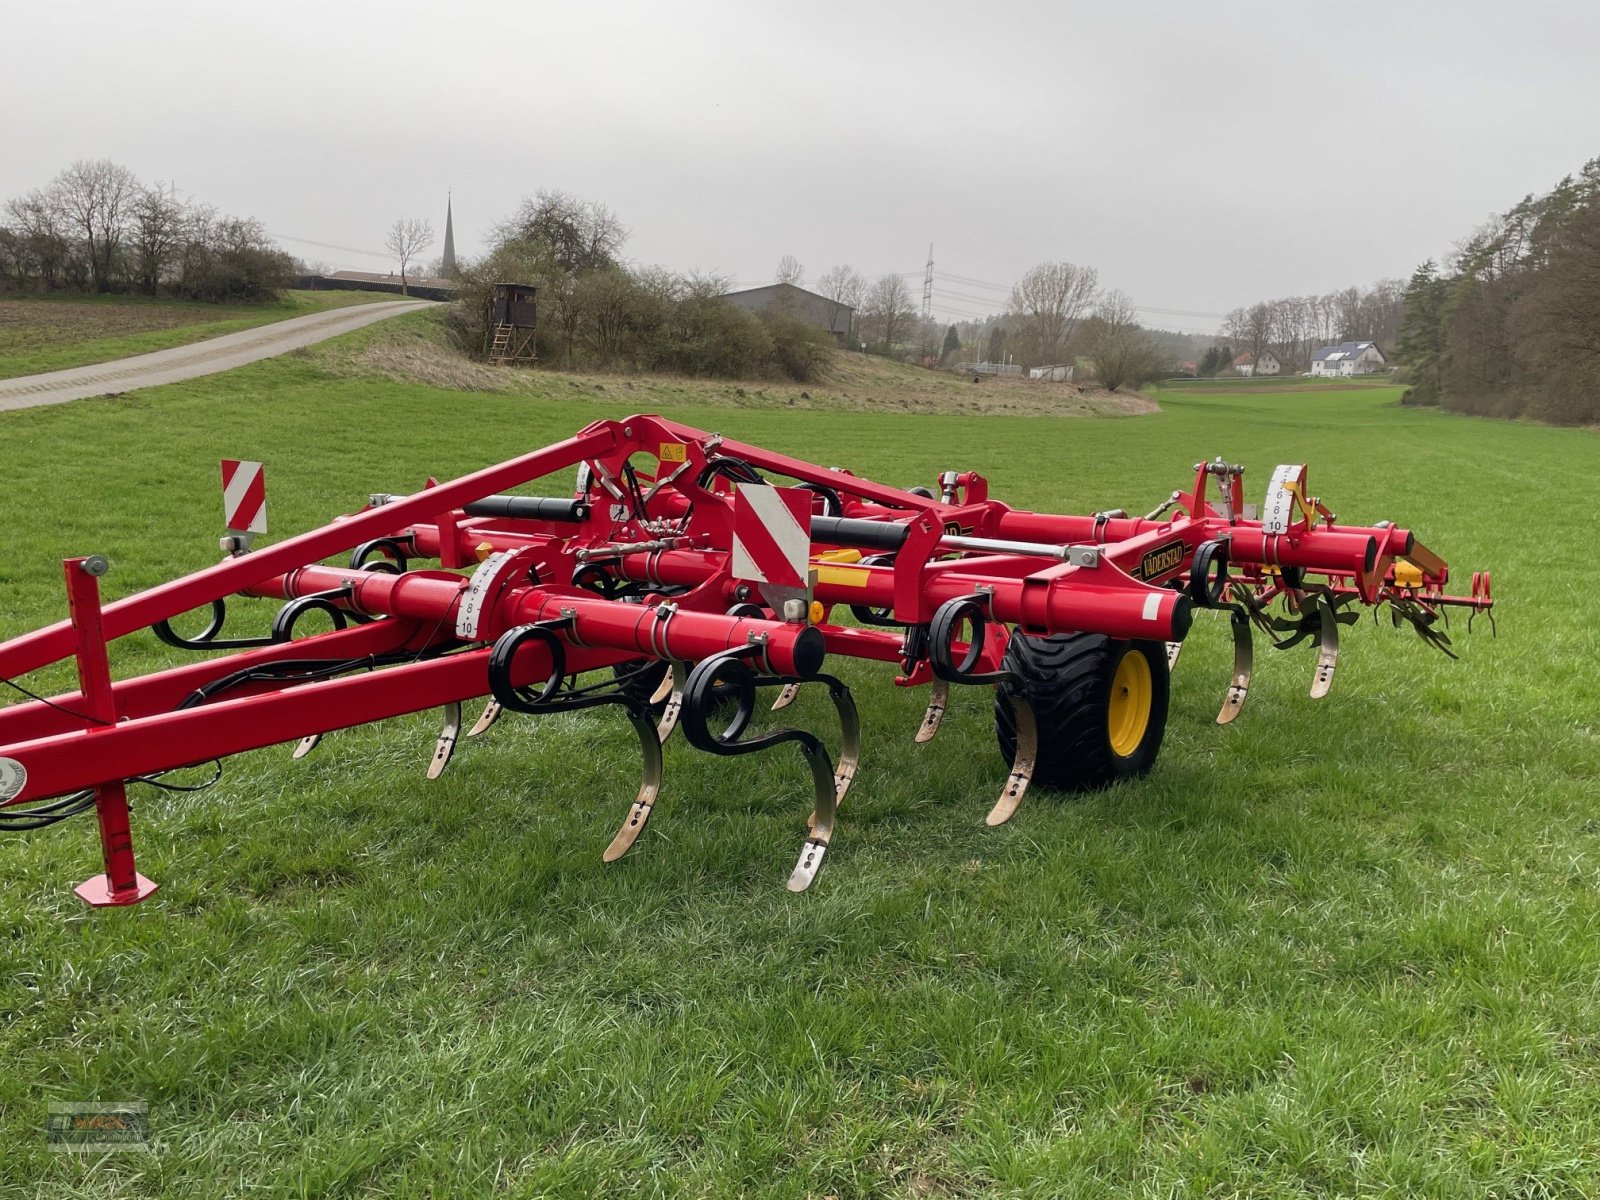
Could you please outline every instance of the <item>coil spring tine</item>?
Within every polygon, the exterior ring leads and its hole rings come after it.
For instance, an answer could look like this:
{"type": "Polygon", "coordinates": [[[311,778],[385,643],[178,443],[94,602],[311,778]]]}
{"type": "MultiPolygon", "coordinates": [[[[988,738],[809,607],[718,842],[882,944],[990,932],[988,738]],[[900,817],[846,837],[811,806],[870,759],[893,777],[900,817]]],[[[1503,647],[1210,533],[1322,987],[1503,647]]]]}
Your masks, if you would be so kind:
{"type": "Polygon", "coordinates": [[[1218,724],[1228,724],[1238,716],[1246,700],[1253,669],[1253,640],[1251,619],[1243,609],[1235,609],[1231,615],[1231,626],[1234,645],[1234,662],[1233,675],[1221,709],[1216,719],[1218,724]]]}
{"type": "Polygon", "coordinates": [[[1325,595],[1319,593],[1316,598],[1319,621],[1316,637],[1318,656],[1309,697],[1319,699],[1325,697],[1331,688],[1337,666],[1339,650],[1339,638],[1335,614],[1325,595]]]}
{"type": "Polygon", "coordinates": [[[462,704],[458,701],[443,706],[443,725],[437,740],[435,751],[427,769],[427,779],[438,779],[451,761],[460,732],[462,717],[462,704]]]}
{"type": "MultiPolygon", "coordinates": [[[[836,682],[830,684],[830,696],[840,720],[841,738],[839,757],[833,771],[835,811],[841,806],[858,772],[861,749],[861,724],[858,710],[849,689],[836,682]]],[[[808,818],[808,828],[814,830],[818,821],[815,808],[808,818]]]]}
{"type": "Polygon", "coordinates": [[[936,678],[931,687],[928,706],[914,740],[918,744],[925,744],[931,741],[938,732],[947,709],[950,689],[949,681],[936,678]]]}
{"type": "Polygon", "coordinates": [[[1036,717],[1032,707],[1020,693],[1014,693],[1010,699],[1016,724],[1017,736],[1012,768],[999,798],[984,820],[989,827],[999,826],[1010,820],[1022,802],[1031,783],[1037,760],[1038,748],[1038,731],[1036,717]]]}
{"type": "Polygon", "coordinates": [[[790,892],[803,892],[812,885],[821,866],[833,832],[836,813],[836,785],[833,766],[825,749],[815,739],[800,742],[803,755],[811,771],[816,798],[808,837],[803,844],[798,861],[785,884],[790,892]]]}
{"type": "Polygon", "coordinates": [[[613,862],[620,858],[630,849],[645,826],[662,786],[664,769],[660,738],[647,713],[630,705],[628,709],[629,719],[638,737],[642,755],[641,783],[636,797],[622,825],[611,842],[603,853],[603,862],[613,862]]]}

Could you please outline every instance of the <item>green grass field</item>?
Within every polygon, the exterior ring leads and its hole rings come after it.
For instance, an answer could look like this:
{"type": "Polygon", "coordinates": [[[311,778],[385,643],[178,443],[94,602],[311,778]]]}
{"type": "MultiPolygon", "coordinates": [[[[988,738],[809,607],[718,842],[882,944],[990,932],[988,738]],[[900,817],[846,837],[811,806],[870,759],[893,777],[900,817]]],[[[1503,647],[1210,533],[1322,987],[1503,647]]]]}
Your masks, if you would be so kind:
{"type": "Polygon", "coordinates": [[[80,366],[176,347],[290,318],[341,307],[400,298],[385,293],[288,290],[272,303],[229,305],[160,300],[128,296],[86,296],[8,297],[0,294],[0,380],[80,366]]]}
{"type": "MultiPolygon", "coordinates": [[[[1034,793],[1006,828],[982,822],[1005,777],[984,694],[961,693],[932,745],[911,744],[923,701],[866,664],[839,663],[865,718],[865,758],[826,868],[809,894],[784,892],[809,807],[798,754],[723,761],[669,743],[666,792],[641,843],[618,865],[599,858],[633,795],[636,750],[617,716],[508,720],[462,748],[442,781],[422,778],[436,725],[429,714],[334,735],[300,764],[282,746],[232,760],[219,787],[188,797],[134,790],[140,866],[163,890],[133,911],[85,911],[70,886],[100,868],[92,821],[0,838],[0,1196],[597,1196],[1590,1196],[1600,1193],[1600,757],[1595,519],[1584,505],[1600,461],[1595,435],[1399,409],[1396,389],[1162,393],[1156,416],[1066,419],[697,407],[692,386],[670,416],[905,485],[972,467],[1017,506],[1146,510],[1217,453],[1248,464],[1257,497],[1276,462],[1310,460],[1310,484],[1347,521],[1408,523],[1462,573],[1494,569],[1501,635],[1457,635],[1463,660],[1452,664],[1405,630],[1352,627],[1332,697],[1310,701],[1311,654],[1264,648],[1246,712],[1231,728],[1214,725],[1230,663],[1225,623],[1201,616],[1175,676],[1166,747],[1148,780],[1082,799],[1034,793]],[[46,1101],[147,1100],[156,1151],[83,1162],[45,1150],[46,1101]]],[[[0,637],[63,616],[60,557],[106,552],[113,597],[211,562],[219,532],[218,457],[264,459],[275,538],[360,506],[370,491],[406,491],[640,407],[629,394],[480,395],[325,375],[316,357],[299,355],[181,386],[0,416],[8,479],[0,497],[0,637]]],[[[151,636],[119,642],[113,667],[135,672],[173,660],[151,636]]],[[[822,731],[832,720],[814,697],[784,715],[822,731]]]]}

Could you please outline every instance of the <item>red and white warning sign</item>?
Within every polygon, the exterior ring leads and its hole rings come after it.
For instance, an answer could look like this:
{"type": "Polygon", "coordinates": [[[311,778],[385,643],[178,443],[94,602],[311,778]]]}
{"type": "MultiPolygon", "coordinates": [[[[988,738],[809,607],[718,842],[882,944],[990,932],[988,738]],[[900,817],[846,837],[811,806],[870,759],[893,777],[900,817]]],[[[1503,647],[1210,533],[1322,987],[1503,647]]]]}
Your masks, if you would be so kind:
{"type": "Polygon", "coordinates": [[[226,528],[232,532],[266,533],[267,525],[263,464],[257,461],[222,460],[221,467],[226,528]]]}
{"type": "Polygon", "coordinates": [[[732,571],[735,578],[783,587],[804,588],[807,584],[810,555],[810,522],[813,494],[805,489],[741,483],[737,486],[733,517],[732,571]]]}

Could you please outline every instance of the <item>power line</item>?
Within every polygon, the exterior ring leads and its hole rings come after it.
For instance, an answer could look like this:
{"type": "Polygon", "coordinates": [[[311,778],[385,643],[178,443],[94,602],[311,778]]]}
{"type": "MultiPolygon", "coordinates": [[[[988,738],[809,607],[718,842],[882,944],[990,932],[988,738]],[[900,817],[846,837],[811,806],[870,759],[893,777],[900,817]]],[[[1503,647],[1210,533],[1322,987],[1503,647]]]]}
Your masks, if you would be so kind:
{"type": "Polygon", "coordinates": [[[269,235],[278,240],[313,246],[321,248],[388,260],[392,257],[386,253],[333,244],[276,233],[268,231],[269,235]]]}

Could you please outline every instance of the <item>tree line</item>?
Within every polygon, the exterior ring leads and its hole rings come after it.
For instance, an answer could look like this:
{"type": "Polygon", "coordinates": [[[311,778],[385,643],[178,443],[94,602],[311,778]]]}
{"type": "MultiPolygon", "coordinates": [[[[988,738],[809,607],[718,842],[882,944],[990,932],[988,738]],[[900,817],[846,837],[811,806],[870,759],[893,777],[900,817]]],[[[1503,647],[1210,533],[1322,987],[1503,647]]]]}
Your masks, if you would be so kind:
{"type": "Polygon", "coordinates": [[[1416,268],[1405,290],[1405,319],[1398,348],[1410,385],[1409,400],[1487,415],[1526,416],[1559,423],[1590,424],[1600,422],[1600,159],[1594,159],[1543,195],[1529,195],[1464,238],[1442,267],[1431,260],[1416,268]]]}
{"type": "Polygon", "coordinates": [[[263,299],[289,283],[294,271],[294,259],[275,245],[257,220],[223,215],[213,207],[182,197],[171,186],[143,184],[129,169],[108,160],[82,160],[70,165],[45,186],[6,200],[0,220],[0,284],[24,291],[127,292],[214,301],[263,299]]]}
{"type": "Polygon", "coordinates": [[[538,322],[534,348],[542,361],[571,369],[661,370],[693,376],[811,378],[830,356],[834,340],[829,333],[778,307],[757,315],[724,300],[730,282],[720,276],[627,265],[621,257],[629,231],[607,206],[559,191],[541,190],[493,230],[489,253],[458,267],[457,294],[447,321],[458,346],[469,353],[482,353],[490,330],[492,289],[497,282],[514,281],[538,286],[538,322]]]}

